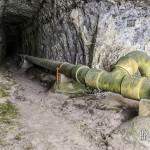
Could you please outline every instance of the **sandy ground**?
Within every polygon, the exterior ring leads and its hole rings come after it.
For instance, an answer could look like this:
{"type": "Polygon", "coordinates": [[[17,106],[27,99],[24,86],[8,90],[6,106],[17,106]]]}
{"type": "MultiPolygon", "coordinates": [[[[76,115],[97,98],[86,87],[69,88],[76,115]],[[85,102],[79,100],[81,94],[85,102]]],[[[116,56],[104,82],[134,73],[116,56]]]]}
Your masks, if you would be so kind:
{"type": "Polygon", "coordinates": [[[13,69],[6,68],[11,71],[6,71],[6,69],[1,69],[0,76],[3,82],[8,81],[17,83],[11,86],[11,95],[7,99],[13,103],[18,109],[18,114],[13,125],[4,125],[8,132],[4,132],[6,136],[0,137],[4,139],[0,144],[0,149],[3,150],[102,150],[106,150],[110,148],[109,142],[108,140],[113,132],[122,124],[130,120],[137,115],[138,102],[132,101],[128,103],[130,100],[124,98],[118,95],[115,95],[111,93],[102,93],[95,95],[88,95],[80,97],[76,97],[55,93],[51,91],[46,90],[40,83],[32,79],[21,71],[14,68],[13,69]]]}

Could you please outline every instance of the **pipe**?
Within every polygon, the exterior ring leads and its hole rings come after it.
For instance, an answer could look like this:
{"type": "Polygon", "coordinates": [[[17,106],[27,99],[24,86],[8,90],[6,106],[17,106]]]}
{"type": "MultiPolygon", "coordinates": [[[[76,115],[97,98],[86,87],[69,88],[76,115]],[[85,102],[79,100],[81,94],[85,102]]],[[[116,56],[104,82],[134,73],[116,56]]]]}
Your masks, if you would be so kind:
{"type": "Polygon", "coordinates": [[[135,51],[130,53],[129,53],[125,56],[121,57],[118,61],[113,67],[112,71],[108,72],[104,70],[100,70],[92,68],[92,69],[86,66],[82,65],[74,65],[66,62],[62,63],[57,61],[53,61],[46,59],[34,57],[33,56],[23,55],[24,58],[28,61],[34,64],[42,67],[48,69],[54,73],[56,73],[57,68],[59,68],[59,72],[65,75],[70,78],[72,78],[78,82],[92,88],[100,89],[113,92],[118,93],[125,97],[134,99],[138,100],[143,99],[150,99],[150,79],[147,78],[150,77],[150,68],[149,70],[150,62],[150,57],[144,53],[139,51],[135,51]],[[140,72],[142,77],[137,77],[136,74],[138,71],[140,72]]]}
{"type": "MultiPolygon", "coordinates": [[[[150,55],[149,57],[146,53],[139,51],[134,51],[129,53],[128,54],[121,58],[119,60],[117,63],[117,65],[121,63],[121,64],[125,64],[129,65],[130,69],[132,69],[132,71],[134,70],[135,72],[138,66],[138,69],[141,74],[141,76],[148,77],[150,77],[150,55]]],[[[132,76],[134,73],[133,71],[132,76]]]]}

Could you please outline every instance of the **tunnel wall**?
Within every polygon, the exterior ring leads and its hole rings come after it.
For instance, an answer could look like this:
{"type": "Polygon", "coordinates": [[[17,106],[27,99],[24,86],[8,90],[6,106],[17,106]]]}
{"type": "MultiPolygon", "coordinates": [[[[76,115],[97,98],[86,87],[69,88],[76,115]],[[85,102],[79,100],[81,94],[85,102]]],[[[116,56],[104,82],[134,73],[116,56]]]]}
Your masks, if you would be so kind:
{"type": "MultiPolygon", "coordinates": [[[[30,0],[1,0],[0,3],[0,62],[2,62],[6,56],[11,54],[20,52],[21,54],[23,51],[22,49],[23,45],[21,40],[22,38],[22,32],[24,29],[24,28],[23,24],[25,24],[31,21],[34,15],[37,11],[38,5],[39,7],[39,2],[36,1],[38,0],[34,0],[28,1],[30,0]],[[33,2],[31,4],[31,1],[33,2]]],[[[30,36],[27,36],[26,40],[29,39],[30,36]]],[[[33,51],[31,48],[30,51],[33,51]]]]}
{"type": "MultiPolygon", "coordinates": [[[[20,8],[20,15],[30,15],[32,22],[30,23],[24,23],[24,28],[22,34],[22,47],[21,52],[37,56],[49,58],[55,60],[63,61],[67,61],[75,64],[80,63],[98,68],[104,68],[109,70],[111,64],[113,64],[120,57],[131,51],[137,50],[146,51],[149,55],[150,41],[150,4],[146,1],[139,1],[107,0],[42,0],[38,3],[34,1],[28,1],[22,0],[21,4],[27,4],[23,12],[20,8]]],[[[17,13],[14,9],[10,9],[12,5],[9,5],[10,12],[17,13]]],[[[17,8],[19,9],[19,4],[17,4],[17,8]]]]}
{"type": "Polygon", "coordinates": [[[38,31],[38,43],[37,47],[38,51],[38,55],[43,57],[50,58],[55,60],[66,61],[74,63],[80,63],[93,66],[99,68],[99,67],[109,69],[109,66],[113,63],[120,57],[131,51],[136,50],[145,51],[149,53],[150,43],[150,17],[150,7],[148,3],[144,2],[127,1],[127,2],[120,1],[118,2],[106,1],[102,0],[84,1],[79,0],[73,1],[57,0],[54,2],[49,0],[45,2],[39,11],[37,18],[34,20],[38,26],[37,33],[38,31]]]}
{"type": "MultiPolygon", "coordinates": [[[[37,55],[39,56],[49,58],[56,60],[66,61],[74,63],[80,63],[84,64],[88,61],[85,60],[85,48],[83,43],[82,40],[78,34],[74,25],[71,21],[70,19],[70,15],[65,8],[64,9],[62,5],[56,7],[59,7],[54,9],[55,5],[56,4],[51,1],[47,1],[49,2],[44,3],[40,10],[39,11],[38,16],[35,17],[33,29],[37,28],[37,35],[33,37],[38,36],[37,41],[37,50],[38,48],[37,55]]],[[[26,32],[24,32],[23,38],[26,42],[27,35],[26,37],[26,32]]],[[[71,6],[67,6],[67,9],[72,9],[72,4],[71,6]]],[[[25,30],[28,32],[29,27],[25,30]]],[[[28,43],[25,44],[28,45],[28,43]]]]}
{"type": "MultiPolygon", "coordinates": [[[[37,44],[38,40],[37,42],[38,37],[38,33],[37,30],[36,25],[32,25],[34,26],[30,26],[26,28],[22,31],[22,48],[19,53],[32,55],[36,56],[38,53],[38,46],[37,48],[38,42],[37,44]]],[[[41,56],[40,54],[39,56],[41,56]]]]}
{"type": "Polygon", "coordinates": [[[3,16],[4,2],[5,1],[0,1],[0,64],[2,62],[5,55],[5,49],[4,51],[5,47],[5,37],[4,33],[2,20],[3,16]]]}
{"type": "Polygon", "coordinates": [[[5,38],[4,33],[2,29],[0,29],[0,64],[2,62],[6,53],[4,50],[5,48],[5,38]]]}

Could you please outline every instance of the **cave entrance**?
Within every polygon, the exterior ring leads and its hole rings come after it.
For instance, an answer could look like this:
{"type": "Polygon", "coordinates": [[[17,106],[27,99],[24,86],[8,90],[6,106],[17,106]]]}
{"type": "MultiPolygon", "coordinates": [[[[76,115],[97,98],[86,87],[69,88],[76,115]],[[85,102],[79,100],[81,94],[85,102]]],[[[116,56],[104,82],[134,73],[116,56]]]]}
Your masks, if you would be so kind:
{"type": "Polygon", "coordinates": [[[2,22],[3,26],[3,30],[5,45],[5,57],[10,57],[16,55],[17,53],[21,51],[22,47],[22,32],[24,24],[27,23],[28,19],[28,18],[20,16],[14,15],[8,14],[10,15],[6,14],[8,15],[4,15],[3,18],[2,22]]]}

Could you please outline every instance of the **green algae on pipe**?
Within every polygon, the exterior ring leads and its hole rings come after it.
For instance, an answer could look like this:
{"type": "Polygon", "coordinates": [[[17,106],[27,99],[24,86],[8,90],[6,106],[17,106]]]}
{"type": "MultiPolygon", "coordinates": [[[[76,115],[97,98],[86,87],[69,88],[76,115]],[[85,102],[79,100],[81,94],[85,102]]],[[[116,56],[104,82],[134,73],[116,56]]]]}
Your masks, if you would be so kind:
{"type": "Polygon", "coordinates": [[[121,87],[122,81],[125,76],[129,76],[128,75],[126,72],[126,71],[119,69],[115,69],[111,72],[108,72],[104,71],[101,75],[99,79],[99,89],[103,89],[104,90],[113,92],[117,93],[121,93],[121,87]]]}
{"type": "Polygon", "coordinates": [[[30,56],[24,55],[24,58],[31,62],[32,63],[50,70],[56,73],[57,68],[59,67],[60,69],[59,71],[68,77],[73,79],[80,83],[85,84],[90,87],[93,88],[100,89],[113,92],[118,93],[124,96],[125,97],[139,100],[145,98],[150,98],[150,80],[143,77],[135,77],[135,75],[138,71],[138,68],[142,76],[149,77],[150,75],[150,68],[149,70],[150,62],[150,57],[144,53],[142,52],[134,51],[136,52],[132,52],[121,58],[118,61],[111,72],[108,72],[104,70],[92,69],[86,66],[82,65],[75,65],[68,63],[63,63],[46,59],[30,56]]]}
{"type": "MultiPolygon", "coordinates": [[[[142,99],[146,98],[142,96],[145,96],[142,94],[143,92],[141,94],[141,89],[144,81],[145,81],[146,78],[144,77],[138,78],[140,77],[126,76],[125,76],[122,82],[121,87],[121,92],[120,94],[126,97],[139,100],[142,99]]],[[[150,86],[149,84],[149,88],[150,90],[150,86]]]]}
{"type": "Polygon", "coordinates": [[[129,75],[133,75],[137,73],[138,69],[138,65],[136,61],[132,58],[128,57],[124,57],[120,58],[115,66],[115,68],[121,68],[128,72],[129,75]]]}
{"type": "Polygon", "coordinates": [[[93,88],[102,89],[102,90],[114,92],[119,93],[121,92],[121,86],[120,86],[122,82],[122,80],[127,73],[126,72],[126,71],[119,69],[115,69],[111,72],[103,71],[105,70],[90,69],[87,73],[85,77],[85,81],[86,85],[91,87],[93,88]]]}
{"type": "Polygon", "coordinates": [[[137,63],[139,71],[140,71],[141,75],[142,76],[146,77],[150,77],[150,55],[149,57],[146,53],[139,51],[135,51],[128,53],[128,54],[121,58],[120,59],[120,60],[125,59],[130,59],[135,60],[136,64],[137,63]]]}
{"type": "Polygon", "coordinates": [[[150,99],[150,80],[147,78],[145,78],[142,84],[139,92],[140,92],[140,99],[150,99]]]}

